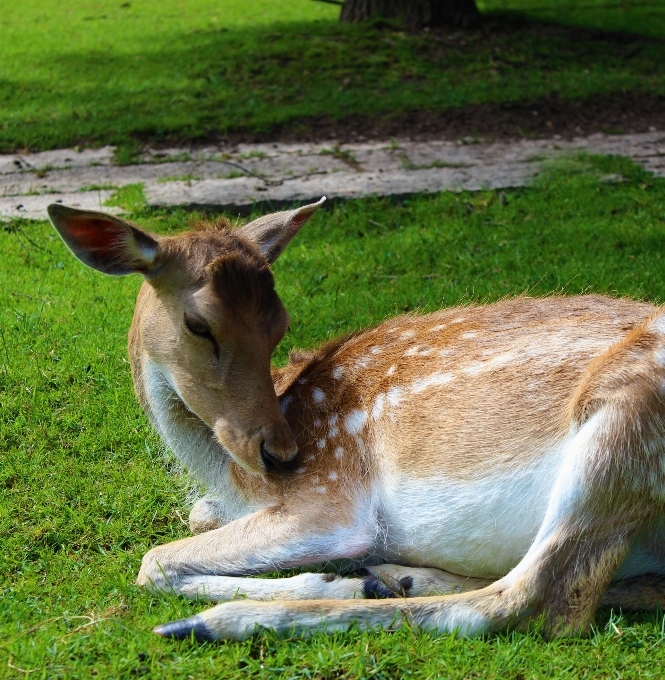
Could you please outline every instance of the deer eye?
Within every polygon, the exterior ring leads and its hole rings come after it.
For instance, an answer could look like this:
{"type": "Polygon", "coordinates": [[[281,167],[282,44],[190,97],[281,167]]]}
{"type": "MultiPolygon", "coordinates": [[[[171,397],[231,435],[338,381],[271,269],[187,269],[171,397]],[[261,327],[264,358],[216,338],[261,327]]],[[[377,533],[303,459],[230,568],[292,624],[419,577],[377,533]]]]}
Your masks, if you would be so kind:
{"type": "Polygon", "coordinates": [[[202,320],[185,313],[184,320],[185,327],[194,335],[215,342],[209,326],[202,320]]]}

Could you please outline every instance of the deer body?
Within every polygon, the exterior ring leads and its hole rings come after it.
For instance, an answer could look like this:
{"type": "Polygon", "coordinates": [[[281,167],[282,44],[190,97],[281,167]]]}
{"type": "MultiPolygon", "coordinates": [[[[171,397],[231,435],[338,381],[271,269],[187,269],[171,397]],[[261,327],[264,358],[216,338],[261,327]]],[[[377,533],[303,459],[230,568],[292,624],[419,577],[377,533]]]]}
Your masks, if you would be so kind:
{"type": "Polygon", "coordinates": [[[145,557],[138,580],[149,587],[222,601],[242,592],[252,599],[284,602],[231,602],[156,630],[163,635],[244,638],[259,625],[285,630],[343,629],[353,621],[391,626],[404,619],[431,628],[475,634],[519,626],[543,612],[551,633],[585,630],[600,601],[633,609],[663,602],[665,482],[665,311],[645,303],[595,296],[508,299],[491,305],[448,309],[427,316],[401,316],[308,353],[293,353],[288,366],[269,372],[269,356],[289,323],[256,248],[272,262],[318,205],[257,220],[233,235],[223,230],[167,239],[148,235],[112,217],[57,207],[51,219],[79,259],[108,273],[143,272],[147,279],[140,293],[128,344],[137,397],[164,441],[211,496],[196,503],[189,518],[196,536],[152,549],[145,557]],[[367,568],[352,578],[311,574],[269,581],[243,580],[239,576],[338,560],[367,568]],[[424,596],[441,592],[458,594],[404,599],[395,595],[424,596]],[[363,595],[388,598],[375,602],[353,599],[363,595]]]}

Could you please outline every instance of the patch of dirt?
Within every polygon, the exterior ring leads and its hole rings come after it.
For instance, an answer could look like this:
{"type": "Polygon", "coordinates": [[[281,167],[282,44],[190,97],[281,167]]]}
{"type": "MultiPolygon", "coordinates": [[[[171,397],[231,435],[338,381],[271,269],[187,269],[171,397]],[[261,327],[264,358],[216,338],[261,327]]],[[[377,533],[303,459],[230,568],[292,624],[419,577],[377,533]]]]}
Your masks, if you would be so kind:
{"type": "Polygon", "coordinates": [[[337,120],[326,117],[301,118],[264,132],[236,131],[212,141],[229,143],[296,142],[336,140],[341,143],[372,141],[386,141],[396,137],[414,141],[470,139],[487,141],[502,140],[508,141],[524,138],[550,138],[557,135],[567,138],[601,132],[608,134],[621,134],[645,132],[665,129],[665,98],[649,93],[627,92],[588,100],[565,100],[553,95],[530,103],[481,104],[441,111],[414,110],[402,115],[376,117],[353,115],[337,120]]]}

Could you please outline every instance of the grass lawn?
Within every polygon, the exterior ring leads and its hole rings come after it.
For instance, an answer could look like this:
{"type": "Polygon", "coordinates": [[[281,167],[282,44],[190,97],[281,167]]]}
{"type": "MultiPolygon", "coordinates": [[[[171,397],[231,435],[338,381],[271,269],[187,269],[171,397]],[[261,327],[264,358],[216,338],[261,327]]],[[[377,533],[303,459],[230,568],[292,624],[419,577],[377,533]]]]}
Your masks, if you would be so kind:
{"type": "Polygon", "coordinates": [[[71,145],[119,144],[130,149],[141,143],[204,141],[234,130],[264,131],[310,119],[341,119],[351,116],[397,116],[413,110],[441,111],[478,104],[531,101],[554,95],[565,100],[614,96],[630,101],[629,92],[664,96],[665,28],[665,0],[609,3],[598,0],[485,0],[479,4],[488,19],[483,30],[405,33],[395,28],[339,25],[337,6],[309,0],[115,0],[70,0],[61,4],[38,0],[4,0],[0,17],[0,152],[49,149],[71,145]],[[563,24],[593,29],[592,33],[563,30],[563,24]],[[615,32],[633,32],[633,38],[615,32]]]}
{"type": "MultiPolygon", "coordinates": [[[[259,678],[506,678],[661,677],[665,658],[665,619],[661,613],[626,617],[600,612],[591,638],[547,643],[536,633],[508,635],[488,640],[463,640],[408,630],[393,633],[353,631],[303,640],[281,640],[269,634],[243,643],[201,644],[167,641],[150,634],[150,626],[193,613],[205,605],[149,595],[132,585],[142,556],[150,546],[187,535],[182,519],[188,512],[186,481],[176,472],[170,474],[157,441],[133,396],[125,343],[139,277],[111,278],[86,269],[71,257],[48,224],[16,221],[0,228],[4,265],[0,270],[0,553],[0,677],[62,678],[186,678],[190,677],[259,678]]],[[[423,196],[401,203],[385,199],[349,202],[318,214],[275,265],[278,288],[293,320],[291,330],[275,357],[281,363],[292,346],[312,346],[331,336],[378,321],[395,312],[473,301],[490,301],[509,294],[594,291],[665,301],[665,180],[653,178],[629,161],[614,158],[585,158],[552,164],[532,187],[519,190],[423,196]]],[[[138,223],[161,233],[185,228],[185,213],[147,211],[133,216],[138,223]]]]}

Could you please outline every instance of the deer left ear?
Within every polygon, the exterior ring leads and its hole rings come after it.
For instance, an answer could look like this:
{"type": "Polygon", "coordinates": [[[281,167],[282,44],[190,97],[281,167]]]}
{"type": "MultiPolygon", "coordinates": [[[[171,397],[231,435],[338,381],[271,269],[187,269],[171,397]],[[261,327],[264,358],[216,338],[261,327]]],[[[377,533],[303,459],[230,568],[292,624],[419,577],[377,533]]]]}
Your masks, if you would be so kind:
{"type": "Polygon", "coordinates": [[[279,257],[286,247],[299,231],[324,203],[327,198],[323,197],[318,202],[290,211],[279,212],[263,216],[244,226],[240,231],[243,235],[257,245],[270,264],[279,257]]]}
{"type": "Polygon", "coordinates": [[[158,237],[148,233],[136,226],[112,215],[100,212],[80,210],[57,204],[48,205],[49,218],[67,246],[78,259],[88,266],[109,275],[125,275],[133,273],[140,273],[147,277],[154,272],[154,265],[159,249],[158,237]]]}

